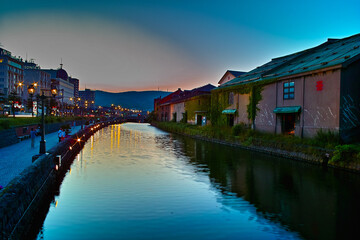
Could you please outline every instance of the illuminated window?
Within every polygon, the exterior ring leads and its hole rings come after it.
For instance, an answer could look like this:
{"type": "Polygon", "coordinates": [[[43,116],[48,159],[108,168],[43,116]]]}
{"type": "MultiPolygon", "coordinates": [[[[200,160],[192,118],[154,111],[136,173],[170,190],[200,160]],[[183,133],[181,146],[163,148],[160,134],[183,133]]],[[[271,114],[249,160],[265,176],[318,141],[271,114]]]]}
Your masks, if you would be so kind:
{"type": "Polygon", "coordinates": [[[294,87],[295,89],[294,83],[292,80],[291,82],[287,82],[283,83],[283,99],[285,100],[294,99],[294,87]]]}

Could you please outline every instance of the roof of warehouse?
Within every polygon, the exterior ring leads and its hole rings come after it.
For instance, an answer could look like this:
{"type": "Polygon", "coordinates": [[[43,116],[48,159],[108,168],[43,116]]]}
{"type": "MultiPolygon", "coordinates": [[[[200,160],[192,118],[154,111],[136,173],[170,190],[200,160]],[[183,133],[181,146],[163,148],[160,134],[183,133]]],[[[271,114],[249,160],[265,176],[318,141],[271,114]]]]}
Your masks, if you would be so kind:
{"type": "Polygon", "coordinates": [[[341,39],[329,39],[324,43],[313,48],[285,56],[273,59],[269,62],[224,84],[217,88],[218,89],[246,83],[260,81],[275,78],[283,77],[329,67],[354,61],[355,60],[360,59],[360,34],[341,39]]]}

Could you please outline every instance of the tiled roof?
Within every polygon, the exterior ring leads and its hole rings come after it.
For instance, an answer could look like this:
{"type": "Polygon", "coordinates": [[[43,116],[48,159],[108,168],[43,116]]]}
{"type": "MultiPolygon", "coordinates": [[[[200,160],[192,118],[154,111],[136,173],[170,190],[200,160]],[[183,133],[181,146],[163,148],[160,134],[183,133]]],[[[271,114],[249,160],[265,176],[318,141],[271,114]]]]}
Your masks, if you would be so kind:
{"type": "Polygon", "coordinates": [[[216,87],[211,84],[206,84],[208,85],[205,85],[201,87],[192,89],[191,92],[209,92],[214,88],[216,87]]]}
{"type": "Polygon", "coordinates": [[[360,34],[358,34],[347,38],[335,40],[331,39],[325,44],[320,47],[315,48],[307,53],[296,59],[281,67],[274,72],[270,72],[263,77],[270,77],[273,75],[280,77],[297,74],[329,67],[345,63],[355,57],[360,55],[360,34]]]}
{"type": "Polygon", "coordinates": [[[302,53],[297,53],[293,54],[282,57],[272,59],[271,61],[248,72],[222,85],[220,88],[227,87],[247,82],[261,80],[263,74],[264,74],[283,64],[300,55],[302,53]]]}
{"type": "Polygon", "coordinates": [[[184,101],[187,99],[197,96],[203,95],[206,94],[210,94],[212,89],[216,88],[216,87],[210,84],[208,84],[201,87],[190,90],[178,91],[171,94],[164,98],[160,103],[160,105],[166,105],[172,103],[176,103],[184,101]],[[166,100],[164,99],[167,98],[166,100]]]}
{"type": "Polygon", "coordinates": [[[161,105],[168,104],[172,99],[176,98],[181,94],[184,92],[179,88],[178,90],[172,93],[171,93],[163,98],[161,99],[159,99],[159,103],[157,104],[161,105]]]}
{"type": "Polygon", "coordinates": [[[353,61],[356,59],[360,58],[360,33],[343,39],[328,39],[328,41],[318,46],[299,52],[289,55],[273,59],[269,62],[224,84],[216,89],[224,88],[236,85],[241,84],[288,76],[329,67],[353,61]]]}
{"type": "Polygon", "coordinates": [[[238,77],[246,73],[247,72],[238,71],[228,70],[227,72],[231,73],[233,76],[238,77]]]}
{"type": "Polygon", "coordinates": [[[227,70],[223,76],[221,78],[218,83],[219,84],[221,85],[225,83],[222,83],[228,79],[225,79],[225,78],[227,75],[229,73],[235,77],[236,78],[241,76],[242,75],[246,73],[246,72],[239,71],[227,70]]]}

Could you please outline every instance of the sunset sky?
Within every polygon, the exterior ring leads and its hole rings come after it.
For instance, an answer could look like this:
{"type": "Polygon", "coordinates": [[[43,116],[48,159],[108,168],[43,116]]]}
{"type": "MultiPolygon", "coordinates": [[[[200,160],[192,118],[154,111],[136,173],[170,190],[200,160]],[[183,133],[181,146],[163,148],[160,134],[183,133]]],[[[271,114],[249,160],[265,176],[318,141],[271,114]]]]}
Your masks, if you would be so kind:
{"type": "Polygon", "coordinates": [[[292,1],[278,0],[271,1],[185,0],[127,0],[82,1],[70,0],[56,1],[24,0],[10,1],[0,0],[0,42],[2,47],[23,58],[32,59],[43,68],[58,68],[61,61],[69,75],[80,79],[80,89],[86,88],[117,92],[132,90],[165,90],[172,91],[178,88],[189,89],[210,83],[216,85],[226,70],[248,71],[274,58],[315,46],[331,38],[341,38],[360,33],[360,2],[356,0],[333,1],[315,0],[292,1]]]}

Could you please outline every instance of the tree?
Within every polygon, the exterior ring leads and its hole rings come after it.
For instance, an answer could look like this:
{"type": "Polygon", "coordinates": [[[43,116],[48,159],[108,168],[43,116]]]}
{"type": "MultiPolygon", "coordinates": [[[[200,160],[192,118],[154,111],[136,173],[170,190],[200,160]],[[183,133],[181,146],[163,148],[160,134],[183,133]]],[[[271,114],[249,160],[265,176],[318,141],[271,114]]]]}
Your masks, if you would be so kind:
{"type": "Polygon", "coordinates": [[[19,102],[20,105],[20,98],[15,90],[11,92],[8,97],[8,101],[11,105],[11,109],[13,114],[13,117],[15,117],[15,103],[18,102],[19,102]]]}
{"type": "Polygon", "coordinates": [[[152,111],[147,117],[145,121],[150,123],[154,121],[157,121],[157,115],[155,111],[152,111]]]}
{"type": "Polygon", "coordinates": [[[5,109],[4,111],[4,105],[7,101],[7,98],[6,98],[4,93],[0,92],[0,104],[3,112],[3,116],[4,114],[5,109]]]}

